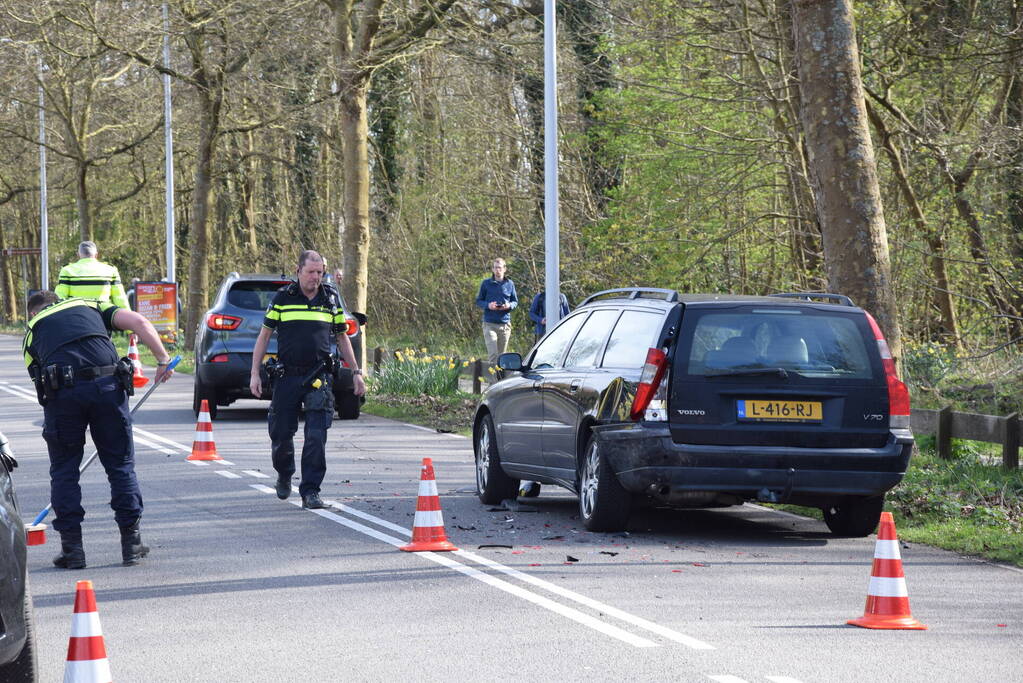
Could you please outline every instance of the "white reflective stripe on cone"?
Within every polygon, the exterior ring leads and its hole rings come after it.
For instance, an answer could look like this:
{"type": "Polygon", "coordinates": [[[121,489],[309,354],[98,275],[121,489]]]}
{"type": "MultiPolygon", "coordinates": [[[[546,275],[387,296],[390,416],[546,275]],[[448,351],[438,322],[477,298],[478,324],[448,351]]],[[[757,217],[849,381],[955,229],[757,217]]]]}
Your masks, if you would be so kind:
{"type": "Polygon", "coordinates": [[[428,480],[421,480],[420,482],[418,496],[438,496],[438,492],[435,480],[432,479],[428,480]]]}
{"type": "Polygon", "coordinates": [[[443,527],[443,522],[441,510],[425,511],[416,510],[414,521],[414,527],[443,527]]]}
{"type": "Polygon", "coordinates": [[[194,440],[195,442],[206,443],[213,442],[212,432],[202,432],[196,431],[194,440]]]}
{"type": "Polygon", "coordinates": [[[65,669],[64,683],[112,683],[112,677],[108,660],[104,658],[99,660],[75,661],[67,662],[65,669]]]}
{"type": "Polygon", "coordinates": [[[903,577],[894,578],[888,577],[871,577],[868,589],[868,595],[876,597],[908,597],[907,587],[903,577]]]}
{"type": "Polygon", "coordinates": [[[71,637],[91,637],[103,635],[98,613],[96,612],[88,612],[84,613],[74,613],[72,617],[71,637]]]}
{"type": "Polygon", "coordinates": [[[884,540],[880,539],[876,541],[875,553],[874,557],[878,559],[901,560],[899,545],[899,541],[895,539],[891,540],[884,540]]]}

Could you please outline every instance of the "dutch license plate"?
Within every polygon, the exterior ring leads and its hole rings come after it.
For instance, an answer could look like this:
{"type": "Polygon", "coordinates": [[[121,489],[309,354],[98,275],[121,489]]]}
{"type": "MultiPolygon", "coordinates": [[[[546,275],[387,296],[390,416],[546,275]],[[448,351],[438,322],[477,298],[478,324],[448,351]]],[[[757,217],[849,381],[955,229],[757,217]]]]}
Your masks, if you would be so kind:
{"type": "Polygon", "coordinates": [[[755,421],[818,422],[822,421],[822,403],[818,401],[769,400],[755,399],[757,400],[737,400],[737,414],[739,420],[755,421]]]}

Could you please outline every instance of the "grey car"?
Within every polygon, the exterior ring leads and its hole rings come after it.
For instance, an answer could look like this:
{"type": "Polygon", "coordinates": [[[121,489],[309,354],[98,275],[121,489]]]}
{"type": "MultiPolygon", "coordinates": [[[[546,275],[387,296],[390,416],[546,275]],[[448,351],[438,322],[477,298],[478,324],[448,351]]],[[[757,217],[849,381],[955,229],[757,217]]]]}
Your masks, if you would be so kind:
{"type": "MultiPolygon", "coordinates": [[[[240,398],[253,398],[249,388],[252,354],[267,308],[278,290],[293,283],[292,279],[282,274],[241,274],[233,272],[226,276],[220,285],[212,306],[203,316],[196,331],[195,346],[195,375],[192,411],[198,416],[202,401],[207,400],[211,419],[216,419],[219,408],[227,406],[240,398]]],[[[338,419],[358,419],[365,398],[354,395],[354,383],[351,371],[339,359],[333,388],[338,419]]],[[[359,321],[359,332],[351,338],[359,364],[359,336],[366,321],[364,314],[349,311],[342,300],[344,310],[359,321]]],[[[266,357],[275,357],[277,352],[277,335],[271,335],[266,357]]],[[[269,400],[268,383],[265,374],[263,378],[264,394],[259,398],[269,400]]]]}
{"type": "Polygon", "coordinates": [[[485,504],[516,496],[520,479],[562,486],[578,494],[580,519],[589,530],[616,531],[626,527],[634,501],[645,499],[667,506],[708,507],[735,505],[751,500],[821,507],[827,526],[838,536],[866,536],[876,527],[886,493],[903,479],[913,446],[908,389],[898,378],[885,340],[874,319],[845,296],[833,294],[788,294],[757,296],[680,294],[672,290],[632,288],[595,293],[549,331],[524,358],[514,353],[499,357],[508,378],[491,385],[478,407],[473,425],[478,495],[485,504]]]}
{"type": "Polygon", "coordinates": [[[37,680],[37,655],[34,634],[34,625],[32,603],[27,576],[25,527],[19,512],[12,476],[12,471],[17,465],[5,436],[0,432],[0,535],[0,569],[3,577],[0,581],[0,682],[33,682],[37,680]]]}

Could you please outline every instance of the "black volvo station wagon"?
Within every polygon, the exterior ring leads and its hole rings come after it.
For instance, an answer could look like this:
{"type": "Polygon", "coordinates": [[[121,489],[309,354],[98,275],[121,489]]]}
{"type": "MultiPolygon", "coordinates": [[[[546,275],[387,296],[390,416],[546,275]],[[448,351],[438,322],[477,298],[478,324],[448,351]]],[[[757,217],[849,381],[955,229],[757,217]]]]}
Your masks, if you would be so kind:
{"type": "Polygon", "coordinates": [[[634,288],[595,293],[548,332],[524,358],[512,352],[499,358],[507,377],[491,386],[478,406],[473,425],[478,496],[487,505],[516,496],[521,479],[562,486],[577,494],[583,526],[594,531],[624,530],[636,499],[643,496],[658,504],[682,507],[720,507],[751,501],[782,502],[821,508],[830,531],[839,536],[866,536],[875,530],[887,491],[902,481],[912,450],[909,393],[898,377],[885,339],[873,318],[842,294],[801,293],[754,296],[707,294],[682,295],[673,290],[634,288]]]}

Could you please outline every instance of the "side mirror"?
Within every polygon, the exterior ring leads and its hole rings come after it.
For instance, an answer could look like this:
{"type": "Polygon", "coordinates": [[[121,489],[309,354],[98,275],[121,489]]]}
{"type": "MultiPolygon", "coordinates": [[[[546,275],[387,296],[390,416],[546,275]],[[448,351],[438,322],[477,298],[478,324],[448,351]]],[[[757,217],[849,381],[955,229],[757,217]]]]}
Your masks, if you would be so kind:
{"type": "Polygon", "coordinates": [[[351,314],[358,322],[360,326],[365,326],[367,322],[367,318],[365,314],[358,312],[351,312],[351,314]]]}
{"type": "Polygon", "coordinates": [[[499,356],[498,365],[502,370],[513,371],[521,371],[523,367],[521,355],[517,353],[504,353],[499,356]]]}

